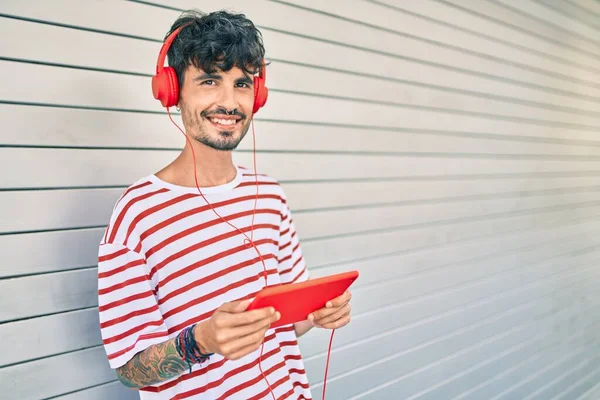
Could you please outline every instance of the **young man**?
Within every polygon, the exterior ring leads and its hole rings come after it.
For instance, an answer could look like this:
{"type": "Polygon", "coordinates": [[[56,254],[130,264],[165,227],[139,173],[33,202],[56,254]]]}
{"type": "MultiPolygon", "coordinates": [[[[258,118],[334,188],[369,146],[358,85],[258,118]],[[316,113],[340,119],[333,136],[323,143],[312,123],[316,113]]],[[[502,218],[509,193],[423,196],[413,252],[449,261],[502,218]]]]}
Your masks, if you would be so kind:
{"type": "Polygon", "coordinates": [[[141,399],[271,399],[310,399],[311,393],[296,339],[315,326],[332,329],[346,325],[350,319],[349,292],[330,302],[303,322],[271,329],[269,325],[278,320],[279,314],[271,308],[246,311],[250,301],[264,286],[308,280],[308,274],[284,192],[275,180],[233,164],[232,153],[249,130],[255,98],[253,76],[263,67],[264,49],[260,33],[244,15],[221,12],[205,15],[187,11],[174,23],[168,36],[181,27],[168,51],[169,65],[175,69],[179,86],[178,103],[188,141],[181,154],[169,165],[157,173],[141,179],[128,188],[117,203],[99,249],[99,306],[101,331],[109,362],[124,385],[139,389],[141,399]]]}

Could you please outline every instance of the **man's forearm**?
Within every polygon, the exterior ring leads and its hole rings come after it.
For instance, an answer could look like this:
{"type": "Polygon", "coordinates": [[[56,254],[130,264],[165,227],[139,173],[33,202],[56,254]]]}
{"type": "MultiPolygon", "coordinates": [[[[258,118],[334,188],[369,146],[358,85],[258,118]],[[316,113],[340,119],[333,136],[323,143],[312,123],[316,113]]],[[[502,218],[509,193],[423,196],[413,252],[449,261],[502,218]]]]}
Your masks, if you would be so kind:
{"type": "Polygon", "coordinates": [[[140,388],[166,381],[174,377],[178,376],[189,368],[187,362],[182,359],[175,347],[175,339],[171,339],[162,343],[153,345],[135,355],[128,363],[118,368],[117,373],[119,380],[125,385],[132,388],[140,388]]]}

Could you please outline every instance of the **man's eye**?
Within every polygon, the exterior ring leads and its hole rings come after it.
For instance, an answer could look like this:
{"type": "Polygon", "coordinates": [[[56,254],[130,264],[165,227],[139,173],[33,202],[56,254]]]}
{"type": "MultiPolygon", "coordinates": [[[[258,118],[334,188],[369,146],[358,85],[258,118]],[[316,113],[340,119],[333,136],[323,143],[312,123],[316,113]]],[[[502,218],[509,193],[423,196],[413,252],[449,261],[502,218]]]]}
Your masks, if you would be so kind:
{"type": "Polygon", "coordinates": [[[205,80],[207,81],[203,81],[202,84],[203,85],[214,85],[215,83],[215,81],[213,80],[205,80]]]}
{"type": "Polygon", "coordinates": [[[247,83],[239,83],[238,82],[237,87],[249,87],[249,84],[247,83]]]}

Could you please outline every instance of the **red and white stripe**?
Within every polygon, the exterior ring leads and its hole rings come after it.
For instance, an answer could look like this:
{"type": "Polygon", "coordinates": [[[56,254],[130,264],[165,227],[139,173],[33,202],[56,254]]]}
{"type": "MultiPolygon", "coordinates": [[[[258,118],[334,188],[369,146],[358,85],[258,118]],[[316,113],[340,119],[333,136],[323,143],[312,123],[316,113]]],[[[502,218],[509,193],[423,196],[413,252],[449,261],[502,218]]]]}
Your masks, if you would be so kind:
{"type": "MultiPolygon", "coordinates": [[[[216,215],[194,188],[177,187],[150,176],[135,183],[119,198],[99,249],[98,271],[100,327],[110,366],[116,368],[128,362],[134,355],[150,346],[174,337],[184,328],[208,318],[222,303],[254,297],[265,285],[266,278],[268,285],[307,280],[308,276],[299,241],[282,188],[276,181],[264,175],[259,175],[259,195],[256,211],[254,207],[256,191],[255,176],[244,169],[238,168],[238,175],[232,183],[202,191],[213,207],[223,218],[250,236],[260,253],[243,243],[246,238],[216,215]]],[[[260,349],[234,362],[215,354],[205,365],[198,366],[167,382],[142,389],[139,396],[143,399],[271,399],[271,393],[258,367],[260,349]]],[[[293,325],[267,330],[261,366],[277,399],[311,399],[310,390],[293,325]]]]}

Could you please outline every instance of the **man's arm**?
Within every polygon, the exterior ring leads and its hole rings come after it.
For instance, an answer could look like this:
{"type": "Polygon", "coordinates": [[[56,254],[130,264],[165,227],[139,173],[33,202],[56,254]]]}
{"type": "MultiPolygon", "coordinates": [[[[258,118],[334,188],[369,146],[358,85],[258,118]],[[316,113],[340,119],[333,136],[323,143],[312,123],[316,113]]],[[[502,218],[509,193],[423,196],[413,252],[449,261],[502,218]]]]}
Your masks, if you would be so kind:
{"type": "Polygon", "coordinates": [[[170,379],[179,375],[189,368],[187,362],[182,359],[175,347],[175,339],[171,339],[164,342],[153,345],[138,353],[129,361],[124,365],[117,369],[117,375],[119,380],[126,386],[133,388],[140,388],[156,384],[170,379]]]}
{"type": "MultiPolygon", "coordinates": [[[[194,339],[200,351],[205,354],[212,353],[220,354],[227,359],[236,360],[258,349],[264,340],[265,334],[271,324],[279,319],[280,315],[271,307],[246,312],[251,300],[245,300],[226,303],[217,309],[209,319],[196,325],[193,332],[194,339]]],[[[125,385],[132,388],[140,388],[160,383],[180,375],[190,367],[179,353],[176,347],[176,337],[164,342],[152,345],[137,354],[123,366],[117,368],[117,374],[120,381],[125,385]]]]}

